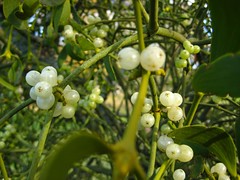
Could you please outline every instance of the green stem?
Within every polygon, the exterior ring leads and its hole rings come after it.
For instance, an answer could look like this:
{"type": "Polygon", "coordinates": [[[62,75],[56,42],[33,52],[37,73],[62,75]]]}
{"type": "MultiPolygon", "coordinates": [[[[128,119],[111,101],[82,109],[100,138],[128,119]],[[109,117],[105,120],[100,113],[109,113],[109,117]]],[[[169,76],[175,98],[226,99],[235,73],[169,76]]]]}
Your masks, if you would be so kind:
{"type": "Polygon", "coordinates": [[[183,35],[175,31],[168,29],[160,27],[159,27],[157,32],[155,33],[161,36],[168,37],[180,42],[183,43],[186,39],[183,35]]]}
{"type": "Polygon", "coordinates": [[[215,178],[212,173],[211,173],[209,169],[206,165],[205,163],[204,165],[204,169],[210,180],[215,180],[215,178]]]}
{"type": "Polygon", "coordinates": [[[158,29],[159,25],[158,27],[158,0],[150,0],[150,7],[149,14],[150,12],[149,18],[150,16],[149,21],[149,29],[150,35],[155,33],[158,29]]]}
{"type": "Polygon", "coordinates": [[[138,123],[140,118],[142,106],[143,106],[144,100],[147,93],[148,81],[150,76],[150,72],[148,71],[143,71],[142,81],[141,82],[138,97],[134,106],[133,109],[132,113],[130,117],[128,125],[125,131],[123,136],[123,140],[128,147],[131,148],[135,148],[136,133],[138,128],[138,123]]]}
{"type": "Polygon", "coordinates": [[[33,180],[37,170],[42,153],[44,149],[45,144],[50,127],[52,119],[53,109],[52,111],[48,111],[45,118],[45,123],[40,136],[38,144],[36,148],[35,153],[33,159],[33,161],[30,168],[29,174],[27,180],[33,180]]]}
{"type": "Polygon", "coordinates": [[[142,18],[140,4],[138,0],[133,0],[133,3],[135,12],[136,20],[136,24],[138,35],[139,46],[140,52],[145,48],[144,37],[142,22],[142,18]]]}
{"type": "Polygon", "coordinates": [[[8,176],[5,166],[2,156],[2,153],[0,153],[0,165],[3,177],[4,180],[8,180],[9,179],[8,176]]]}
{"type": "Polygon", "coordinates": [[[0,119],[0,127],[10,118],[19,111],[21,110],[30,104],[34,102],[34,100],[30,98],[29,98],[20,105],[9,111],[0,119]]]}
{"type": "Polygon", "coordinates": [[[202,100],[202,99],[204,95],[202,92],[196,92],[194,96],[193,104],[192,104],[187,116],[186,121],[186,125],[191,125],[192,122],[196,112],[201,100],[202,100]]]}
{"type": "Polygon", "coordinates": [[[11,25],[9,35],[7,44],[6,51],[10,51],[12,39],[13,25],[11,25]]]}
{"type": "Polygon", "coordinates": [[[158,94],[157,96],[158,91],[155,80],[153,76],[151,76],[150,79],[150,87],[153,100],[153,108],[155,119],[155,123],[153,129],[152,139],[151,148],[150,159],[148,169],[147,177],[149,178],[153,175],[155,167],[156,156],[157,150],[157,142],[159,127],[161,117],[160,110],[158,107],[158,94]]]}
{"type": "Polygon", "coordinates": [[[174,161],[175,160],[169,159],[167,160],[162,164],[155,177],[154,176],[154,180],[158,180],[162,179],[162,177],[166,170],[174,161]]]}

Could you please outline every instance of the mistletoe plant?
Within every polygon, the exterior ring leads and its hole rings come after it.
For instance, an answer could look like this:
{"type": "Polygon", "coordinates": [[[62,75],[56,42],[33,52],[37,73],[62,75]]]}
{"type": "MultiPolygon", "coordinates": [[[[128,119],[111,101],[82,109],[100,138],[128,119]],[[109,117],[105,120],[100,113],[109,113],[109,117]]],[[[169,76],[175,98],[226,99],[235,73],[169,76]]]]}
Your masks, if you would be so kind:
{"type": "Polygon", "coordinates": [[[91,178],[120,180],[128,178],[147,179],[172,179],[176,180],[191,179],[239,179],[240,135],[239,107],[240,85],[239,74],[240,60],[240,26],[237,19],[240,12],[237,0],[224,1],[202,0],[197,3],[183,0],[177,1],[142,1],[138,0],[124,1],[29,0],[4,0],[1,4],[3,10],[0,37],[2,51],[0,62],[1,73],[0,84],[3,90],[0,95],[0,99],[4,105],[0,108],[0,124],[2,128],[0,134],[0,158],[1,176],[5,179],[38,179],[42,180],[63,179],[87,179],[91,178]],[[20,153],[19,159],[14,159],[11,153],[20,153]],[[18,42],[18,36],[25,41],[18,42]]]}

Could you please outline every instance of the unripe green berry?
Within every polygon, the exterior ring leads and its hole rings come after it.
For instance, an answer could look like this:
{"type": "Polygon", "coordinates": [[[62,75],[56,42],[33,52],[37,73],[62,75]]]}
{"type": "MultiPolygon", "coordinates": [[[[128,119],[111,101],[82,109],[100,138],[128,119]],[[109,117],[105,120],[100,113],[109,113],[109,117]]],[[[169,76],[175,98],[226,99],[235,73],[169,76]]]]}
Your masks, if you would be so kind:
{"type": "Polygon", "coordinates": [[[179,57],[182,59],[188,59],[190,55],[190,53],[186,50],[182,50],[180,53],[179,57]]]}
{"type": "Polygon", "coordinates": [[[177,58],[175,61],[175,66],[178,68],[183,68],[187,67],[188,62],[186,61],[188,60],[177,58]]]}

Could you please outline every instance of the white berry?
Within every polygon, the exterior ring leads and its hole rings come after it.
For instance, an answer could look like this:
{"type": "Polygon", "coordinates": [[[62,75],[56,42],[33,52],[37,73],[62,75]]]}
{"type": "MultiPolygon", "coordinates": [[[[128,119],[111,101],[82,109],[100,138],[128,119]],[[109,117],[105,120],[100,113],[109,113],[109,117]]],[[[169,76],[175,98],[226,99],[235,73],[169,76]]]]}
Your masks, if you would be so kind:
{"type": "Polygon", "coordinates": [[[173,106],[169,108],[167,114],[168,118],[173,121],[177,121],[181,120],[181,119],[183,116],[183,112],[181,108],[179,107],[177,107],[173,106]]]}
{"type": "Polygon", "coordinates": [[[227,170],[226,166],[222,163],[218,163],[214,165],[211,169],[211,173],[224,174],[225,174],[227,170]]]}
{"type": "Polygon", "coordinates": [[[126,48],[121,49],[118,54],[119,65],[122,66],[120,67],[126,70],[130,70],[134,69],[139,65],[140,61],[140,56],[139,52],[135,49],[130,47],[126,47],[126,48]]]}
{"type": "Polygon", "coordinates": [[[152,127],[154,125],[155,119],[153,115],[148,113],[144,114],[141,116],[140,122],[143,127],[148,128],[152,127]]]}
{"type": "Polygon", "coordinates": [[[178,169],[174,171],[173,175],[173,179],[176,180],[184,180],[186,176],[185,172],[183,171],[185,170],[179,169],[178,169]]]}
{"type": "Polygon", "coordinates": [[[49,97],[52,93],[52,87],[48,82],[42,81],[40,82],[38,82],[35,86],[35,91],[36,95],[40,97],[45,98],[49,97]]]}
{"type": "Polygon", "coordinates": [[[180,106],[182,104],[183,100],[182,96],[178,93],[172,93],[174,94],[174,98],[175,100],[173,106],[180,106]]]}
{"type": "Polygon", "coordinates": [[[64,95],[65,102],[68,104],[72,104],[73,105],[77,103],[79,101],[80,97],[79,93],[75,90],[71,90],[67,91],[64,95]]]}
{"type": "Polygon", "coordinates": [[[140,62],[143,68],[148,71],[156,71],[158,70],[164,65],[166,57],[165,53],[160,47],[154,46],[150,46],[146,48],[141,52],[140,58],[140,62]]]}
{"type": "Polygon", "coordinates": [[[130,99],[130,101],[133,103],[131,104],[135,104],[136,101],[138,96],[138,92],[134,92],[136,93],[133,93],[130,99]]]}
{"type": "Polygon", "coordinates": [[[40,79],[41,81],[45,81],[47,82],[52,86],[56,86],[57,84],[57,74],[53,71],[49,70],[51,71],[46,70],[44,71],[42,71],[40,75],[40,79]]]}
{"type": "Polygon", "coordinates": [[[51,108],[53,105],[55,101],[55,96],[52,94],[46,98],[43,98],[38,96],[36,100],[36,102],[37,106],[41,109],[47,110],[51,108]]]}
{"type": "Polygon", "coordinates": [[[35,87],[32,87],[30,90],[29,94],[32,99],[35,100],[37,99],[37,96],[35,92],[35,87]]]}
{"type": "Polygon", "coordinates": [[[180,151],[181,151],[179,156],[178,159],[178,160],[182,162],[186,162],[190,161],[193,157],[194,154],[192,148],[190,146],[186,145],[180,145],[180,151]]]}
{"type": "Polygon", "coordinates": [[[27,73],[25,78],[27,83],[31,86],[35,86],[40,80],[40,73],[38,71],[32,70],[27,73]]]}
{"type": "Polygon", "coordinates": [[[171,159],[176,159],[174,160],[178,159],[179,156],[181,151],[180,150],[180,146],[178,144],[172,143],[173,144],[169,144],[166,148],[166,153],[167,157],[171,159]]]}
{"type": "Polygon", "coordinates": [[[175,101],[175,97],[173,93],[170,91],[165,91],[161,93],[159,98],[160,100],[160,102],[163,106],[168,107],[169,107],[173,105],[175,101]]]}
{"type": "Polygon", "coordinates": [[[75,112],[75,107],[69,104],[66,104],[66,105],[62,107],[62,116],[67,119],[70,118],[72,118],[74,116],[75,112]]]}
{"type": "Polygon", "coordinates": [[[230,180],[230,177],[228,175],[224,174],[219,174],[218,179],[219,180],[230,180]]]}
{"type": "Polygon", "coordinates": [[[99,48],[103,47],[104,43],[104,40],[101,38],[95,38],[93,41],[94,46],[97,48],[99,48]]]}
{"type": "Polygon", "coordinates": [[[61,115],[62,111],[63,103],[61,102],[57,102],[57,103],[54,110],[53,117],[57,117],[57,116],[61,115]]]}
{"type": "Polygon", "coordinates": [[[165,151],[168,145],[174,143],[173,139],[165,135],[161,135],[158,140],[157,143],[158,148],[162,151],[165,151]]]}

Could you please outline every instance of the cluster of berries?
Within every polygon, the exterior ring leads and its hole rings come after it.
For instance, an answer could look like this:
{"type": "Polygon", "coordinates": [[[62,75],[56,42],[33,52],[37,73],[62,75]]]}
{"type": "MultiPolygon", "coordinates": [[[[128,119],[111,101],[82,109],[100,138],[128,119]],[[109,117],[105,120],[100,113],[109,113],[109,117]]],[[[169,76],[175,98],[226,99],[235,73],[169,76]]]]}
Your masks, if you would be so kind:
{"type": "MultiPolygon", "coordinates": [[[[58,85],[58,77],[62,80],[62,76],[57,76],[57,72],[55,68],[51,66],[46,66],[48,67],[43,68],[41,72],[41,73],[35,70],[32,70],[27,73],[25,78],[27,83],[32,87],[30,90],[30,97],[36,101],[37,106],[41,109],[47,110],[53,107],[53,106],[55,102],[55,96],[53,92],[53,87],[57,85],[58,85]]],[[[65,118],[71,118],[74,116],[77,104],[78,100],[79,102],[80,97],[79,93],[75,90],[71,89],[70,85],[66,86],[61,95],[63,95],[59,99],[60,101],[56,103],[56,105],[53,116],[55,117],[61,115],[65,118]]]]}
{"type": "Polygon", "coordinates": [[[186,40],[183,43],[184,50],[181,51],[178,58],[175,60],[175,64],[177,68],[183,68],[187,67],[188,62],[187,61],[187,60],[190,56],[190,54],[196,54],[200,52],[200,47],[197,45],[192,45],[190,41],[186,40]]]}
{"type": "Polygon", "coordinates": [[[211,167],[211,173],[215,174],[215,172],[218,176],[218,180],[230,180],[230,178],[227,174],[227,170],[226,166],[222,163],[219,163],[215,164],[215,165],[211,167]]]}
{"type": "Polygon", "coordinates": [[[167,113],[168,118],[172,121],[177,121],[181,120],[183,116],[183,112],[181,108],[179,106],[182,104],[183,100],[182,96],[178,93],[173,93],[170,91],[163,91],[160,95],[159,99],[161,104],[166,107],[167,113]]]}
{"type": "Polygon", "coordinates": [[[160,48],[158,44],[152,44],[147,47],[140,53],[135,49],[131,47],[126,47],[120,50],[118,54],[119,65],[120,65],[122,69],[129,70],[135,69],[140,63],[145,70],[150,71],[157,71],[164,65],[166,57],[165,53],[162,48],[160,48]]]}
{"type": "MultiPolygon", "coordinates": [[[[104,39],[105,37],[106,39],[109,30],[109,26],[105,24],[100,24],[102,25],[95,24],[97,25],[91,26],[91,29],[89,30],[89,34],[93,39],[93,43],[96,48],[102,48],[106,43],[104,39]]],[[[92,15],[89,15],[87,18],[88,23],[91,24],[101,21],[101,18],[100,17],[96,17],[92,15]]]]}
{"type": "MultiPolygon", "coordinates": [[[[149,113],[151,110],[153,105],[153,101],[149,98],[145,98],[143,107],[142,108],[142,115],[140,119],[140,123],[142,127],[146,128],[150,128],[154,125],[155,121],[155,117],[150,113],[149,113]]],[[[130,99],[132,104],[135,104],[137,100],[138,94],[140,93],[136,92],[132,94],[131,99],[130,99]]]]}
{"type": "Polygon", "coordinates": [[[86,96],[85,97],[85,98],[80,100],[79,103],[80,106],[86,108],[95,109],[97,106],[97,104],[102,104],[104,102],[104,98],[99,94],[101,94],[101,90],[99,86],[95,86],[91,91],[91,94],[86,96]]]}
{"type": "Polygon", "coordinates": [[[65,25],[64,28],[63,35],[65,39],[65,42],[69,42],[67,41],[71,42],[75,42],[75,37],[78,33],[75,31],[74,30],[72,26],[70,25],[65,25]]]}

